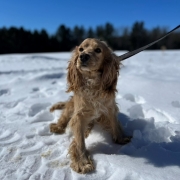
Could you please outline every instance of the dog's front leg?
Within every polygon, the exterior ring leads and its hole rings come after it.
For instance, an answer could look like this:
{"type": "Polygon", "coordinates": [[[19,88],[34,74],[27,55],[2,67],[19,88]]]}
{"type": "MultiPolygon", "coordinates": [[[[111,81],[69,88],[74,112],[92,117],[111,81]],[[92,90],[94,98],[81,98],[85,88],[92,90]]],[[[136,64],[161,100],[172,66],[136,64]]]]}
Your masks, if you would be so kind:
{"type": "Polygon", "coordinates": [[[64,133],[67,126],[71,118],[74,111],[74,102],[72,97],[69,101],[64,102],[60,102],[52,106],[50,110],[52,112],[57,109],[63,109],[62,113],[57,123],[51,123],[50,126],[50,130],[52,133],[56,133],[60,134],[64,133]]]}
{"type": "Polygon", "coordinates": [[[85,139],[84,134],[88,126],[89,121],[87,119],[89,118],[85,115],[86,113],[77,112],[79,113],[75,115],[71,118],[70,125],[71,127],[73,132],[74,138],[70,146],[69,151],[70,156],[71,160],[71,168],[75,171],[79,173],[83,173],[84,174],[89,172],[93,170],[94,168],[92,160],[91,161],[90,156],[87,151],[85,145],[85,139]]]}

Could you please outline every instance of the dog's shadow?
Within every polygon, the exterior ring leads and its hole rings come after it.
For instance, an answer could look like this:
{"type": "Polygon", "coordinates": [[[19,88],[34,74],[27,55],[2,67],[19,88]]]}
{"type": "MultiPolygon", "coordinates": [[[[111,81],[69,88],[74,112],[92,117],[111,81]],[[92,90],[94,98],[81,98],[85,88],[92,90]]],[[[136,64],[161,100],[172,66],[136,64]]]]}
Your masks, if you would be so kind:
{"type": "Polygon", "coordinates": [[[153,118],[148,120],[146,119],[131,119],[126,115],[122,113],[118,113],[118,119],[122,124],[125,135],[132,136],[131,142],[125,145],[115,144],[112,140],[110,135],[99,127],[95,127],[92,133],[96,133],[97,140],[93,140],[94,136],[88,138],[91,144],[88,148],[91,154],[113,154],[120,155],[124,154],[131,157],[138,158],[144,158],[146,163],[152,164],[157,167],[174,166],[180,166],[180,133],[174,136],[171,135],[166,128],[161,127],[157,129],[154,123],[153,118]],[[102,136],[99,139],[98,136],[102,136]]]}

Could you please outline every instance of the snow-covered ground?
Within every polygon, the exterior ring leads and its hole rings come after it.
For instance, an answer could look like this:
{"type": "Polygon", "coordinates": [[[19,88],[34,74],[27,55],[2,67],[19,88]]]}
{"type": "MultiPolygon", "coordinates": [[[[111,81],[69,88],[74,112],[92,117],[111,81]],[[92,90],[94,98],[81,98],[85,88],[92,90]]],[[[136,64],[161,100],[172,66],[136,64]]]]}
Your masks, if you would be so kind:
{"type": "MultiPolygon", "coordinates": [[[[178,180],[180,177],[180,51],[145,51],[123,62],[118,83],[118,91],[116,100],[120,109],[119,118],[127,135],[133,135],[132,142],[124,146],[118,145],[113,143],[110,136],[99,127],[97,125],[85,142],[93,158],[96,169],[94,172],[84,175],[78,174],[70,169],[70,161],[67,153],[72,137],[68,132],[62,135],[57,135],[49,133],[49,124],[56,121],[61,112],[57,110],[53,115],[49,111],[50,106],[56,102],[66,100],[71,95],[65,93],[66,87],[66,72],[67,63],[71,55],[70,53],[29,54],[19,55],[1,55],[0,58],[0,180],[64,180],[73,180],[77,179],[96,180],[159,180],[178,180]]],[[[120,55],[124,52],[116,52],[120,55]]]]}

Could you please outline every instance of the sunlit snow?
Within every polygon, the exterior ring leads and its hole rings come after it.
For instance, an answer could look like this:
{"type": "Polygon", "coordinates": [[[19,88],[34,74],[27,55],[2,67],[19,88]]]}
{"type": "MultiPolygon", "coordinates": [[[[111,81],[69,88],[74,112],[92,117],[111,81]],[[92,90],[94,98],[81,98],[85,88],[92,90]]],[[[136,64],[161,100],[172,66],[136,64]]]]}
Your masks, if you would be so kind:
{"type": "MultiPolygon", "coordinates": [[[[180,176],[180,51],[170,51],[145,51],[123,62],[120,73],[118,84],[118,91],[116,99],[120,110],[118,117],[124,128],[125,134],[133,136],[132,141],[128,144],[124,146],[118,145],[113,143],[108,133],[103,131],[100,127],[96,126],[90,135],[86,140],[86,145],[94,161],[95,167],[95,171],[91,173],[84,175],[79,174],[70,169],[70,160],[67,154],[69,145],[72,139],[71,133],[68,132],[62,135],[57,135],[49,133],[49,123],[56,122],[61,112],[57,111],[52,114],[49,111],[50,106],[59,101],[64,101],[68,99],[71,94],[65,93],[66,89],[66,68],[72,53],[55,53],[12,55],[1,55],[0,58],[0,179],[5,180],[64,180],[82,179],[91,180],[150,180],[154,179],[163,180],[177,180],[180,176]]],[[[125,53],[120,51],[116,54],[120,54],[125,53]]]]}

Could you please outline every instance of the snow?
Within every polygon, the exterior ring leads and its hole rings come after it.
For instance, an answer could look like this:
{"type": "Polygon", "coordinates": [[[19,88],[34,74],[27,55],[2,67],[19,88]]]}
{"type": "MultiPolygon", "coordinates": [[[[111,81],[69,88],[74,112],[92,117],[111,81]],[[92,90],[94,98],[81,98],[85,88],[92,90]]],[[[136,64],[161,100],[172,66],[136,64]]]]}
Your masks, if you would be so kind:
{"type": "MultiPolygon", "coordinates": [[[[154,179],[163,180],[177,180],[180,176],[180,69],[180,51],[146,51],[139,54],[124,61],[121,69],[118,84],[118,91],[116,100],[120,109],[119,118],[126,134],[134,136],[129,144],[122,146],[113,143],[108,133],[103,131],[100,127],[96,126],[90,135],[86,140],[86,145],[92,156],[95,166],[95,171],[85,175],[79,174],[70,169],[70,160],[67,155],[69,145],[72,139],[72,134],[68,131],[62,135],[53,134],[49,132],[49,124],[56,121],[62,111],[55,111],[52,115],[49,111],[50,106],[59,101],[67,100],[71,94],[65,93],[66,87],[66,69],[71,53],[53,53],[13,55],[1,55],[0,58],[0,168],[0,179],[5,180],[24,180],[28,179],[33,180],[56,180],[60,179],[73,180],[79,179],[100,180],[108,179],[109,180],[150,180],[154,179]]],[[[119,51],[115,53],[120,54],[125,52],[119,51]]]]}

